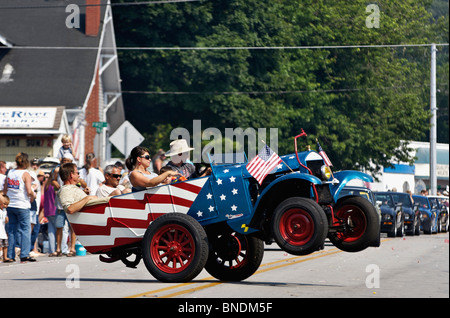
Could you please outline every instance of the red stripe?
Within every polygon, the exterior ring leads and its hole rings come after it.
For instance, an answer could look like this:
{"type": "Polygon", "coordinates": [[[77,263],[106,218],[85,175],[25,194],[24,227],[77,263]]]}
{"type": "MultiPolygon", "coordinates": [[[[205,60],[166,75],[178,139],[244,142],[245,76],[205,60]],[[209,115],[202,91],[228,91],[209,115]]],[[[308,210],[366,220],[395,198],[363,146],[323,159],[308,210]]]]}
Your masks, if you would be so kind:
{"type": "Polygon", "coordinates": [[[156,194],[146,194],[146,195],[148,199],[148,203],[152,204],[171,204],[180,205],[185,207],[190,208],[193,202],[193,201],[185,199],[180,197],[168,195],[156,194]]]}
{"type": "Polygon", "coordinates": [[[84,213],[100,214],[104,214],[106,206],[107,207],[108,207],[108,203],[103,203],[105,204],[101,204],[89,206],[86,206],[80,211],[84,213]]]}
{"type": "Polygon", "coordinates": [[[193,184],[185,182],[180,182],[182,183],[177,183],[170,186],[174,187],[189,191],[194,193],[197,194],[201,191],[202,187],[197,186],[193,184]]]}
{"type": "Polygon", "coordinates": [[[116,198],[111,198],[109,202],[110,203],[110,207],[118,208],[133,209],[145,210],[145,206],[147,202],[145,196],[143,200],[132,200],[116,198]]]}

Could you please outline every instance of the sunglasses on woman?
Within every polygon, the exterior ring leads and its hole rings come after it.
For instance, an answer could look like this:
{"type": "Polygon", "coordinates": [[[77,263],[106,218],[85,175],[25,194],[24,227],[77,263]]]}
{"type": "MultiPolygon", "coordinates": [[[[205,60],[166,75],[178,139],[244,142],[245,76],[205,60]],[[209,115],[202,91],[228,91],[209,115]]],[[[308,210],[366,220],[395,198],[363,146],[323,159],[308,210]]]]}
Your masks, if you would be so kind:
{"type": "Polygon", "coordinates": [[[144,158],[148,160],[150,160],[150,155],[146,155],[144,156],[140,156],[140,158],[144,158]]]}

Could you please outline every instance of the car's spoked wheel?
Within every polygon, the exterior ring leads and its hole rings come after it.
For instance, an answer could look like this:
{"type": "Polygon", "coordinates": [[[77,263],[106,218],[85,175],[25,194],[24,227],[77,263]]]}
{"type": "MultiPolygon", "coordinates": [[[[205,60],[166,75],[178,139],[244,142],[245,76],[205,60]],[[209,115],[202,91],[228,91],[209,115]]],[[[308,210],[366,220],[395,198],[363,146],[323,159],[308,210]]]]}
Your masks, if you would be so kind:
{"type": "Polygon", "coordinates": [[[171,213],[162,216],[155,220],[149,227],[144,235],[143,244],[143,254],[144,262],[147,268],[152,275],[159,280],[166,282],[180,282],[189,281],[198,275],[203,268],[206,262],[208,254],[208,244],[205,231],[197,221],[191,217],[183,214],[171,213]]]}

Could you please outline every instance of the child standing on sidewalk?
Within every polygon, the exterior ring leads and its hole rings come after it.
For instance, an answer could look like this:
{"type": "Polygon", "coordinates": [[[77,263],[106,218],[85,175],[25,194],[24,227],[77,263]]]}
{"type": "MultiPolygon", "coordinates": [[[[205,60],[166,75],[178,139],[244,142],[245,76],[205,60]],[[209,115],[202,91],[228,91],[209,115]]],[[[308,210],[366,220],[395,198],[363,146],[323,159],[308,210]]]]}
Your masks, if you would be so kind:
{"type": "Polygon", "coordinates": [[[6,225],[8,222],[8,220],[6,208],[8,207],[9,203],[9,197],[5,195],[1,194],[0,193],[1,198],[0,199],[0,249],[2,249],[3,255],[3,262],[14,262],[14,260],[7,257],[8,243],[8,239],[6,229],[6,225]]]}

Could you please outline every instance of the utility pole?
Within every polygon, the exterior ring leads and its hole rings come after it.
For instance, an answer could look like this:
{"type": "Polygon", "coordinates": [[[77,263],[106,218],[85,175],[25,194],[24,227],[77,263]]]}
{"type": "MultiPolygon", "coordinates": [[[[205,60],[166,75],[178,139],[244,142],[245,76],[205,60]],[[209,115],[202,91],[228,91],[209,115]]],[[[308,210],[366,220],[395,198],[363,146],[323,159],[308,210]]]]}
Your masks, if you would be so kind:
{"type": "Polygon", "coordinates": [[[436,157],[437,123],[436,92],[436,45],[432,43],[431,50],[431,66],[430,89],[430,104],[431,114],[430,125],[431,123],[430,132],[430,194],[435,195],[437,194],[437,178],[436,171],[437,161],[436,157]]]}

